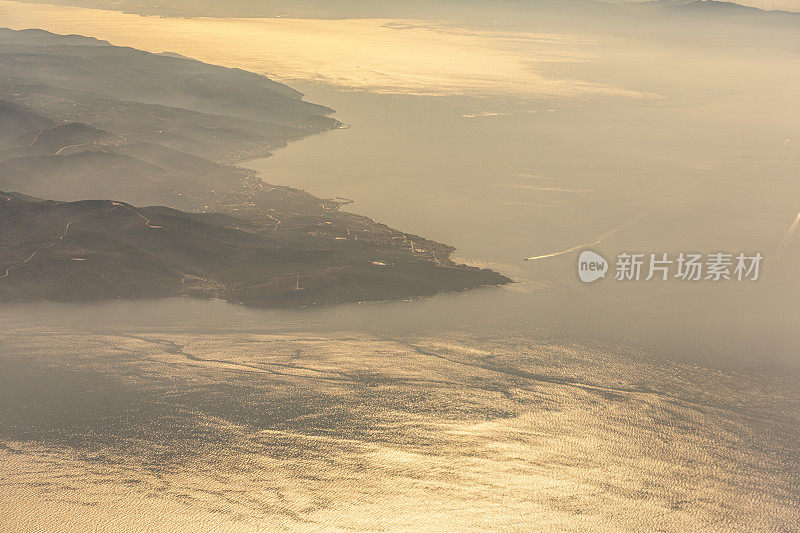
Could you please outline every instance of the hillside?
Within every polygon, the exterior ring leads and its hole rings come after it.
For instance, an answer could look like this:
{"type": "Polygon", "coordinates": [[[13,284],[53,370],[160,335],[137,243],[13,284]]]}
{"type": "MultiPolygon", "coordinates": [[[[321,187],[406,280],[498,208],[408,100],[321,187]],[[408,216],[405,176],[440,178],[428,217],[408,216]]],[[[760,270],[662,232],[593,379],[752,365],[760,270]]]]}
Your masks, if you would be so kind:
{"type": "Polygon", "coordinates": [[[60,36],[39,30],[14,31],[0,28],[0,108],[1,141],[12,143],[5,148],[27,150],[42,128],[69,123],[76,123],[113,133],[127,140],[154,142],[215,160],[232,161],[269,153],[272,148],[284,145],[291,140],[336,127],[338,122],[327,116],[332,109],[303,101],[301,94],[284,85],[254,73],[211,65],[190,59],[166,54],[154,54],[129,48],[112,46],[105,42],[77,36],[60,36]]]}
{"type": "MultiPolygon", "coordinates": [[[[314,220],[294,221],[281,231],[273,231],[239,218],[215,213],[193,214],[161,207],[139,208],[126,203],[103,200],[68,202],[43,201],[8,193],[0,193],[0,300],[32,300],[43,299],[64,301],[179,296],[214,298],[256,306],[303,306],[430,295],[443,291],[509,283],[508,279],[491,271],[428,260],[423,249],[418,256],[406,248],[395,246],[393,231],[364,219],[350,231],[352,236],[363,235],[364,239],[338,239],[336,230],[317,223],[317,232],[309,232],[314,220]]],[[[428,254],[447,255],[451,249],[420,239],[418,244],[429,248],[428,254]]]]}

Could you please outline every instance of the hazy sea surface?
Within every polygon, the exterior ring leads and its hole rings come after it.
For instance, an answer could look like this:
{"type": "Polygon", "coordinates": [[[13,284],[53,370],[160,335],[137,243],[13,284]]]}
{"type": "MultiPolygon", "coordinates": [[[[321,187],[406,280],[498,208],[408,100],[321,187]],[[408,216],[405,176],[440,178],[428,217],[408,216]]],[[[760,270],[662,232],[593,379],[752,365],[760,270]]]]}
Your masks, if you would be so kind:
{"type": "MultiPolygon", "coordinates": [[[[352,42],[316,66],[281,70],[313,53],[297,46],[280,59],[260,41],[228,40],[238,21],[158,19],[106,13],[0,2],[15,25],[91,34],[144,49],[175,51],[245,68],[267,70],[337,112],[336,118],[352,126],[291,144],[268,159],[248,162],[268,181],[355,200],[348,208],[400,229],[456,245],[458,258],[512,275],[517,284],[408,302],[388,302],[296,311],[267,311],[186,299],[74,305],[44,303],[6,306],[0,310],[0,473],[0,529],[175,530],[530,530],[789,530],[800,522],[800,396],[798,242],[790,240],[782,256],[777,251],[800,207],[800,126],[788,110],[798,109],[796,54],[778,50],[711,49],[692,54],[677,44],[626,42],[600,35],[564,35],[547,41],[548,52],[571,60],[525,63],[532,42],[470,29],[396,29],[398,21],[350,21],[325,35],[352,31],[352,42]],[[531,262],[521,260],[591,242],[616,229],[592,248],[612,260],[619,252],[761,252],[766,258],[758,282],[579,282],[574,253],[531,262]],[[416,72],[412,55],[399,74],[391,69],[394,49],[423,31],[432,54],[446,59],[456,46],[488,46],[507,70],[486,68],[486,56],[467,58],[436,80],[429,62],[416,72]],[[361,57],[365,64],[338,63],[367,36],[384,45],[361,57]],[[516,68],[533,68],[523,88],[509,84],[516,68]],[[543,76],[579,90],[547,91],[543,76]]],[[[249,20],[253,36],[284,22],[249,20]]],[[[288,20],[282,29],[302,44],[303,26],[288,20]]]]}

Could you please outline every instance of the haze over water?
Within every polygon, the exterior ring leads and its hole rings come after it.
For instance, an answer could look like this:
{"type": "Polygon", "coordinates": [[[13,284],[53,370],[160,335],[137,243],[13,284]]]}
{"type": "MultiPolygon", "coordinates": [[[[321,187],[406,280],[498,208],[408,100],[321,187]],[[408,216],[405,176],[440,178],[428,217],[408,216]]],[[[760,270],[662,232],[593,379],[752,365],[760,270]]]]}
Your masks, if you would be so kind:
{"type": "Polygon", "coordinates": [[[764,44],[762,49],[716,46],[702,51],[674,42],[595,35],[449,27],[438,21],[179,20],[0,1],[1,25],[85,34],[156,52],[168,50],[230,66],[265,72],[306,93],[307,100],[333,107],[349,127],[296,142],[266,160],[248,162],[270,182],[303,188],[318,196],[352,198],[351,211],[457,247],[457,257],[511,275],[517,285],[423,300],[294,311],[260,311],[214,302],[175,300],[74,306],[47,304],[8,306],[0,316],[4,402],[27,423],[4,431],[2,500],[10,503],[0,525],[34,517],[53,526],[99,523],[110,530],[213,528],[422,529],[590,530],[787,528],[798,522],[799,388],[797,241],[779,259],[777,249],[800,208],[800,126],[790,111],[798,108],[797,52],[764,44]],[[521,260],[587,243],[621,225],[621,231],[591,247],[612,261],[619,252],[761,252],[766,259],[758,282],[602,282],[583,286],[576,275],[577,253],[528,263],[521,260]],[[54,413],[45,406],[55,397],[63,407],[54,413]]]}

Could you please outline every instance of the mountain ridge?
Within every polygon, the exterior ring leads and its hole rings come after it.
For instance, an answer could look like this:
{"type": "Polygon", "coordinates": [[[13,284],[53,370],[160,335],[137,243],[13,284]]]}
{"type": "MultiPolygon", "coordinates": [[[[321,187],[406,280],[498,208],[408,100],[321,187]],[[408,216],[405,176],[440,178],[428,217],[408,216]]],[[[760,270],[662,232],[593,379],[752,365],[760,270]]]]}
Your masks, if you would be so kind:
{"type": "MultiPolygon", "coordinates": [[[[296,307],[427,296],[443,292],[510,283],[509,279],[491,271],[452,263],[447,264],[425,260],[391,244],[375,247],[362,242],[315,238],[305,233],[275,233],[244,219],[220,213],[188,213],[165,207],[137,207],[125,202],[106,200],[83,200],[75,202],[55,202],[0,191],[0,266],[0,300],[92,301],[122,298],[148,298],[185,296],[221,300],[253,306],[296,307]]],[[[419,238],[419,244],[435,248],[449,256],[453,249],[419,238]]]]}

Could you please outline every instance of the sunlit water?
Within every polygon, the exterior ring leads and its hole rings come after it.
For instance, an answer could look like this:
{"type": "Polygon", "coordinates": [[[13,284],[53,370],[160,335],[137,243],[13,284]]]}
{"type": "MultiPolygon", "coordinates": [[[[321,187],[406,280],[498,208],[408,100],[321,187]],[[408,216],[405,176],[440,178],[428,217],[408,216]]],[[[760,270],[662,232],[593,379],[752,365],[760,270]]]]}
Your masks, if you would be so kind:
{"type": "Polygon", "coordinates": [[[436,94],[469,93],[501,93],[576,96],[584,95],[623,96],[647,99],[656,96],[557,74],[552,67],[590,61],[595,43],[575,36],[529,32],[500,32],[465,29],[428,21],[372,19],[365,20],[164,18],[139,16],[134,14],[58,6],[34,5],[2,0],[0,10],[4,25],[16,29],[43,27],[60,34],[79,33],[154,52],[171,51],[188,54],[195,58],[226,66],[243,67],[287,80],[316,80],[341,86],[362,88],[375,92],[436,94]]]}
{"type": "MultiPolygon", "coordinates": [[[[337,118],[353,126],[294,143],[267,160],[249,162],[269,181],[304,188],[317,195],[353,198],[350,209],[402,229],[456,245],[458,258],[510,274],[518,284],[413,302],[381,303],[301,311],[261,311],[215,302],[173,300],[72,306],[45,304],[7,306],[0,314],[3,437],[0,529],[81,529],[95,523],[108,530],[418,529],[423,530],[767,530],[792,529],[799,521],[800,374],[798,370],[797,242],[778,258],[777,249],[800,208],[798,124],[786,110],[798,108],[791,53],[715,52],[688,60],[684,50],[643,44],[634,54],[593,36],[580,41],[599,42],[593,62],[570,66],[569,78],[633,91],[629,95],[522,94],[506,87],[448,96],[380,94],[342,89],[343,82],[295,72],[286,74],[309,99],[337,109],[337,118]],[[761,252],[767,257],[758,282],[601,282],[585,286],[577,279],[575,253],[530,263],[521,259],[589,242],[621,224],[627,227],[592,248],[612,259],[620,252],[761,252]]],[[[253,62],[219,40],[214,51],[220,61],[253,68],[253,62]]],[[[98,35],[98,14],[69,18],[71,31],[98,35]]],[[[165,20],[145,18],[141,47],[151,46],[165,20]]],[[[179,52],[191,55],[191,33],[185,33],[179,52]]],[[[50,27],[39,10],[34,25],[50,27]]],[[[215,24],[205,20],[204,40],[215,24]]],[[[132,32],[125,44],[138,45],[132,32]]]]}

